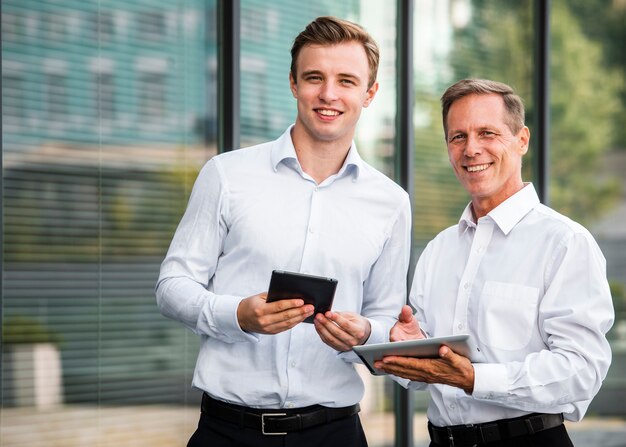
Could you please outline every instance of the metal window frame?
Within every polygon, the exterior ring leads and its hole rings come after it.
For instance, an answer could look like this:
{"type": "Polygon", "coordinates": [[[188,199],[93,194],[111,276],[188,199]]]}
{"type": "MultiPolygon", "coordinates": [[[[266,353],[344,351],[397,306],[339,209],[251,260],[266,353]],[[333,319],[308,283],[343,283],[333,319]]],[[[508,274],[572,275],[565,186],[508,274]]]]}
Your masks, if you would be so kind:
{"type": "Polygon", "coordinates": [[[239,149],[240,145],[240,42],[240,0],[217,0],[217,23],[218,65],[217,69],[218,101],[218,153],[239,149]]]}
{"type": "MultiPolygon", "coordinates": [[[[398,0],[396,6],[397,21],[396,26],[396,65],[397,87],[396,110],[396,137],[395,168],[397,182],[408,192],[412,204],[414,197],[413,166],[414,140],[413,117],[414,98],[413,79],[413,22],[414,0],[398,0]]],[[[394,382],[395,439],[393,444],[397,447],[413,447],[413,393],[394,382]]],[[[407,274],[407,293],[410,289],[411,278],[407,274]]]]}
{"type": "Polygon", "coordinates": [[[534,16],[534,32],[535,36],[534,55],[535,62],[534,67],[534,105],[536,112],[533,124],[536,144],[536,154],[533,159],[534,182],[540,199],[544,204],[549,205],[549,184],[550,128],[550,60],[549,56],[550,46],[550,18],[551,0],[534,0],[533,8],[534,16]]]}

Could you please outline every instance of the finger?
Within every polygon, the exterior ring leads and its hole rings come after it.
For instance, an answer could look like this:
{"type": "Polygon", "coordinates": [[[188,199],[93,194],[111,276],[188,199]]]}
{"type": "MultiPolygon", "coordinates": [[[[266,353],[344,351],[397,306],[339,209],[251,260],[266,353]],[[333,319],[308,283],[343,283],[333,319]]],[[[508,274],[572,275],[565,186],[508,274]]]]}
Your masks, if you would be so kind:
{"type": "Polygon", "coordinates": [[[289,308],[280,312],[270,315],[273,320],[278,323],[283,322],[290,322],[294,321],[298,322],[302,321],[310,316],[314,313],[314,305],[304,305],[304,306],[293,308],[289,308]]]}
{"type": "Polygon", "coordinates": [[[327,312],[325,315],[320,315],[320,321],[324,324],[326,329],[332,334],[332,336],[339,340],[350,349],[358,340],[353,333],[355,330],[355,325],[349,320],[338,313],[327,312]],[[326,317],[330,315],[330,318],[326,317]]]}
{"type": "Polygon", "coordinates": [[[317,314],[314,321],[315,327],[318,333],[324,342],[328,344],[339,345],[343,343],[330,331],[336,326],[333,322],[325,318],[323,314],[317,314]]]}
{"type": "Polygon", "coordinates": [[[457,365],[465,357],[463,357],[456,353],[446,345],[442,345],[439,349],[439,355],[440,359],[453,366],[457,365]]]}
{"type": "Polygon", "coordinates": [[[446,345],[442,345],[439,350],[439,356],[444,359],[449,356],[449,353],[452,352],[446,345]]]}
{"type": "Polygon", "coordinates": [[[294,317],[271,323],[268,323],[265,327],[265,333],[270,334],[276,334],[288,330],[292,328],[298,324],[303,322],[309,315],[303,315],[301,316],[294,317]]]}
{"type": "Polygon", "coordinates": [[[371,334],[371,325],[368,319],[361,315],[348,312],[330,312],[330,319],[337,324],[338,327],[342,329],[345,334],[346,335],[341,338],[352,346],[363,343],[368,339],[371,334]]]}
{"type": "Polygon", "coordinates": [[[268,304],[268,306],[271,306],[272,312],[277,312],[284,311],[290,309],[301,307],[305,305],[304,300],[300,299],[285,299],[283,300],[274,301],[268,304]]]}
{"type": "Polygon", "coordinates": [[[382,362],[376,362],[375,367],[382,370],[389,374],[393,374],[393,375],[411,380],[423,382],[427,382],[426,378],[421,374],[421,371],[417,371],[413,369],[404,367],[394,364],[389,364],[382,362]]]}
{"type": "Polygon", "coordinates": [[[278,333],[289,329],[303,321],[314,313],[314,305],[306,305],[300,307],[292,308],[279,312],[267,314],[264,317],[263,326],[268,333],[278,333]]]}
{"type": "Polygon", "coordinates": [[[372,331],[372,327],[370,322],[367,318],[360,315],[355,315],[353,320],[351,320],[351,326],[350,333],[354,340],[354,344],[360,345],[361,344],[365,344],[369,339],[371,335],[372,331]]]}
{"type": "Polygon", "coordinates": [[[336,327],[342,330],[342,331],[351,333],[355,329],[355,325],[353,321],[347,318],[340,313],[327,311],[324,315],[326,319],[334,323],[336,327]]]}
{"type": "Polygon", "coordinates": [[[336,325],[332,321],[325,319],[322,314],[318,314],[315,319],[315,328],[323,342],[337,350],[342,351],[347,351],[351,349],[351,346],[335,335],[332,331],[336,329],[336,325]]]}
{"type": "Polygon", "coordinates": [[[405,304],[402,308],[401,312],[399,315],[399,321],[404,322],[410,322],[413,317],[413,313],[411,307],[405,304]]]}

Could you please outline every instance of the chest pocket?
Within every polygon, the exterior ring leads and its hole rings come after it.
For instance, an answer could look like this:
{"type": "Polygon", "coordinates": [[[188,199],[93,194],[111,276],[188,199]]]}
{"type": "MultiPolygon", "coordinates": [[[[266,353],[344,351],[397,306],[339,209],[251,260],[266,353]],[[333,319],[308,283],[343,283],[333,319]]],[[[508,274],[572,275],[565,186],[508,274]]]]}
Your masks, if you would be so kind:
{"type": "Polygon", "coordinates": [[[537,312],[539,293],[539,289],[527,286],[509,283],[487,281],[484,285],[480,299],[478,323],[478,332],[480,341],[493,348],[508,351],[513,351],[521,349],[527,346],[533,334],[536,330],[535,325],[537,318],[537,312]]]}

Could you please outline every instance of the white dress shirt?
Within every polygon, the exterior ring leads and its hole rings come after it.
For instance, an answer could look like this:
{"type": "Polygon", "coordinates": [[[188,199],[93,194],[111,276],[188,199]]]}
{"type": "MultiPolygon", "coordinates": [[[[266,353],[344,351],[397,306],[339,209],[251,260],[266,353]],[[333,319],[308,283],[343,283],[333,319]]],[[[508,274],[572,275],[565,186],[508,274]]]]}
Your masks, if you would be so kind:
{"type": "Polygon", "coordinates": [[[236,312],[241,299],[267,291],[272,270],[277,269],[337,278],[338,282],[333,311],[351,311],[364,315],[371,322],[371,334],[367,343],[388,341],[388,333],[406,299],[406,278],[410,248],[410,204],[405,191],[361,159],[353,143],[342,168],[319,185],[301,169],[291,138],[290,128],[276,141],[219,155],[207,162],[197,178],[186,210],[162,264],[156,292],[158,305],[163,315],[181,322],[201,336],[201,345],[193,380],[194,386],[223,401],[258,408],[296,408],[316,404],[339,407],[355,404],[363,397],[363,385],[352,363],[356,356],[337,352],[322,342],[312,324],[302,323],[287,331],[274,336],[243,332],[238,324],[236,312]]]}
{"type": "MultiPolygon", "coordinates": [[[[410,296],[423,330],[430,336],[469,333],[483,353],[479,363],[474,363],[475,381],[473,394],[469,395],[459,388],[441,385],[429,385],[431,400],[428,411],[428,419],[437,426],[477,423],[521,416],[531,412],[564,413],[567,420],[580,420],[605,377],[611,360],[611,351],[605,335],[612,325],[614,312],[605,270],[605,259],[590,233],[580,225],[540,203],[533,186],[529,184],[474,224],[470,205],[466,208],[458,224],[445,230],[429,243],[418,261],[410,296]]],[[[424,388],[424,384],[411,382],[409,387],[424,388]]]]}

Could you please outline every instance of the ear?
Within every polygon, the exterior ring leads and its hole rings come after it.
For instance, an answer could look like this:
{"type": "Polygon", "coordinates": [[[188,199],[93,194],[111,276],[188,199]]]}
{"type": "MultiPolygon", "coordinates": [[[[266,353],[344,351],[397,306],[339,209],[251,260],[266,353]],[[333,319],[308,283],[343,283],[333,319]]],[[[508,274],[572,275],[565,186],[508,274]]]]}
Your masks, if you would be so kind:
{"type": "Polygon", "coordinates": [[[293,97],[297,99],[297,85],[295,80],[292,75],[291,70],[289,73],[289,79],[290,87],[293,97]]]}
{"type": "Polygon", "coordinates": [[[374,98],[378,90],[379,86],[378,82],[376,82],[367,90],[366,95],[366,97],[363,104],[363,107],[368,107],[374,98]]]}
{"type": "Polygon", "coordinates": [[[519,141],[520,149],[520,155],[525,155],[527,152],[529,148],[530,134],[529,128],[525,126],[518,132],[518,133],[517,137],[519,141]]]}

